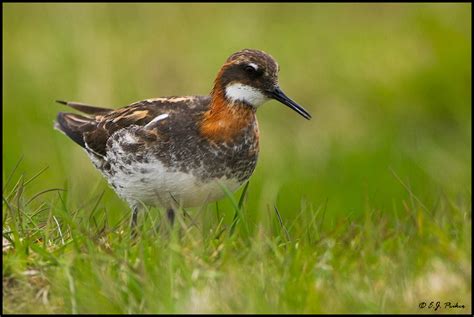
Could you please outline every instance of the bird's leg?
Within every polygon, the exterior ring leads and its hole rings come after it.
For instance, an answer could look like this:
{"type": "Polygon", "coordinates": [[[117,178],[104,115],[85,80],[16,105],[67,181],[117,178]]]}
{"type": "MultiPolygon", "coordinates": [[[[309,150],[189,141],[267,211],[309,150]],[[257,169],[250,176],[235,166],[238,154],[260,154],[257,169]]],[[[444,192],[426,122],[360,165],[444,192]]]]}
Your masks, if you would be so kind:
{"type": "Polygon", "coordinates": [[[175,217],[175,213],[173,209],[172,208],[168,208],[167,211],[167,217],[171,227],[172,225],[173,227],[175,217]]]}
{"type": "Polygon", "coordinates": [[[131,228],[131,233],[132,237],[135,237],[137,233],[136,230],[138,214],[138,206],[134,205],[133,207],[132,205],[132,212],[130,228],[131,228]]]}

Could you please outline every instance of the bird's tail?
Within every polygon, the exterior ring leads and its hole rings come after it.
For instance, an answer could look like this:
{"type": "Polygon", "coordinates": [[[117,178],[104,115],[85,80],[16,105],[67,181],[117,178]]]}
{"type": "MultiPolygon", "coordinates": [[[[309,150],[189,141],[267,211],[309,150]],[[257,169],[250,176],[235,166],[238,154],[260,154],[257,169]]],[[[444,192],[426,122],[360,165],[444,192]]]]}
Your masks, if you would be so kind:
{"type": "MultiPolygon", "coordinates": [[[[82,147],[85,149],[84,134],[92,129],[96,123],[95,118],[76,114],[59,112],[54,123],[54,128],[58,130],[66,135],[82,147]]],[[[74,109],[90,115],[104,115],[114,110],[112,109],[97,107],[75,102],[68,102],[60,100],[57,100],[57,102],[68,106],[74,109]]]]}
{"type": "Polygon", "coordinates": [[[92,119],[76,114],[69,113],[65,113],[59,112],[56,119],[54,123],[54,128],[59,131],[65,134],[75,142],[81,146],[85,148],[85,144],[83,136],[83,133],[90,129],[86,129],[92,124],[92,119]]]}

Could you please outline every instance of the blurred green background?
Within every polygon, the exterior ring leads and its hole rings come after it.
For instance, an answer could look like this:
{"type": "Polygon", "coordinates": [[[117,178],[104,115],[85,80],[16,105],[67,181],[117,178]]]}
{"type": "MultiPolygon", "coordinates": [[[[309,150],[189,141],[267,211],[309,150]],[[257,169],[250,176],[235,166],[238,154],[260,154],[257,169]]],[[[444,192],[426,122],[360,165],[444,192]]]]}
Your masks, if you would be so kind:
{"type": "Polygon", "coordinates": [[[465,309],[442,309],[441,313],[471,312],[471,147],[471,4],[3,4],[3,262],[4,308],[6,312],[129,313],[185,312],[262,313],[381,313],[432,312],[418,308],[421,301],[458,301],[465,309]],[[67,109],[53,100],[62,99],[109,107],[122,107],[139,100],[160,96],[208,94],[216,74],[229,55],[244,48],[258,48],[271,54],[280,64],[280,85],[285,92],[313,114],[310,122],[273,100],[259,109],[261,155],[250,184],[246,203],[240,212],[234,236],[231,223],[234,210],[229,198],[208,206],[207,213],[193,210],[170,239],[152,230],[159,213],[153,212],[143,223],[140,239],[130,241],[127,227],[128,207],[116,196],[79,146],[52,128],[56,113],[67,109]],[[47,166],[47,170],[28,185],[22,184],[47,166]],[[23,158],[7,187],[6,182],[19,159],[23,158]],[[68,189],[65,194],[47,190],[55,188],[68,189]],[[281,218],[272,209],[277,205],[281,218]]]}
{"type": "Polygon", "coordinates": [[[56,113],[67,109],[53,102],[57,98],[110,107],[121,107],[141,99],[173,95],[203,95],[209,92],[218,69],[230,54],[244,48],[257,48],[270,53],[280,64],[280,85],[286,93],[310,111],[314,118],[309,122],[273,100],[259,109],[258,114],[261,131],[261,153],[256,171],[251,179],[248,204],[253,222],[267,215],[267,208],[276,202],[285,218],[295,217],[302,204],[309,204],[315,209],[325,205],[329,219],[375,209],[390,213],[400,207],[408,192],[397,179],[396,174],[430,208],[444,195],[456,199],[471,194],[471,4],[3,4],[3,180],[23,156],[19,170],[30,177],[48,165],[48,170],[29,188],[33,193],[46,188],[69,186],[71,199],[80,202],[106,190],[104,204],[111,209],[125,210],[126,206],[113,194],[80,147],[52,128],[56,113]]]}

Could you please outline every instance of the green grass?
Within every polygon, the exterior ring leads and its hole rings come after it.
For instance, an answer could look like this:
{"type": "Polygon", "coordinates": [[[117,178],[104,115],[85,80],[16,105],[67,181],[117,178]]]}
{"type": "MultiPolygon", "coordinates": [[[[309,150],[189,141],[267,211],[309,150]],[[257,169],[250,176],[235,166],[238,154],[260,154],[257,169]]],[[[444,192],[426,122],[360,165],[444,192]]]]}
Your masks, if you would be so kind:
{"type": "Polygon", "coordinates": [[[471,4],[137,4],[106,5],[78,4],[4,4],[3,9],[3,313],[184,313],[188,312],[257,313],[428,313],[434,309],[419,309],[420,301],[458,302],[466,308],[439,308],[438,313],[472,313],[471,298],[471,181],[471,4]],[[231,53],[245,47],[261,48],[274,56],[281,66],[280,83],[286,93],[310,111],[314,118],[308,122],[274,101],[258,109],[261,134],[261,155],[248,187],[214,204],[181,212],[172,231],[166,224],[162,210],[152,208],[141,216],[138,240],[130,240],[128,207],[113,193],[79,147],[51,127],[56,112],[65,110],[53,100],[64,99],[117,107],[142,99],[167,95],[206,94],[220,66],[231,53]]]}

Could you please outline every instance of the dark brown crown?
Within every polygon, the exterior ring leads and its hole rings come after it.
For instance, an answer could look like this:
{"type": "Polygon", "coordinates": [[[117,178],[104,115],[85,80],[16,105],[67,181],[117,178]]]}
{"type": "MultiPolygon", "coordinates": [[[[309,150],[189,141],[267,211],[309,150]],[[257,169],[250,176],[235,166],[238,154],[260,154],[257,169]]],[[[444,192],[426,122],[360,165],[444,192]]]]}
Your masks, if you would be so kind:
{"type": "Polygon", "coordinates": [[[233,54],[227,59],[226,63],[240,64],[241,63],[254,63],[259,66],[263,68],[271,76],[277,76],[278,70],[279,72],[279,67],[277,63],[273,57],[265,52],[260,50],[252,49],[244,49],[233,54]]]}
{"type": "Polygon", "coordinates": [[[216,79],[214,91],[223,90],[228,84],[236,82],[251,86],[264,91],[271,89],[277,84],[279,67],[277,63],[272,56],[262,51],[254,49],[244,49],[231,55],[221,69],[216,79]],[[250,64],[257,66],[257,72],[248,72],[248,67],[250,64]]]}

